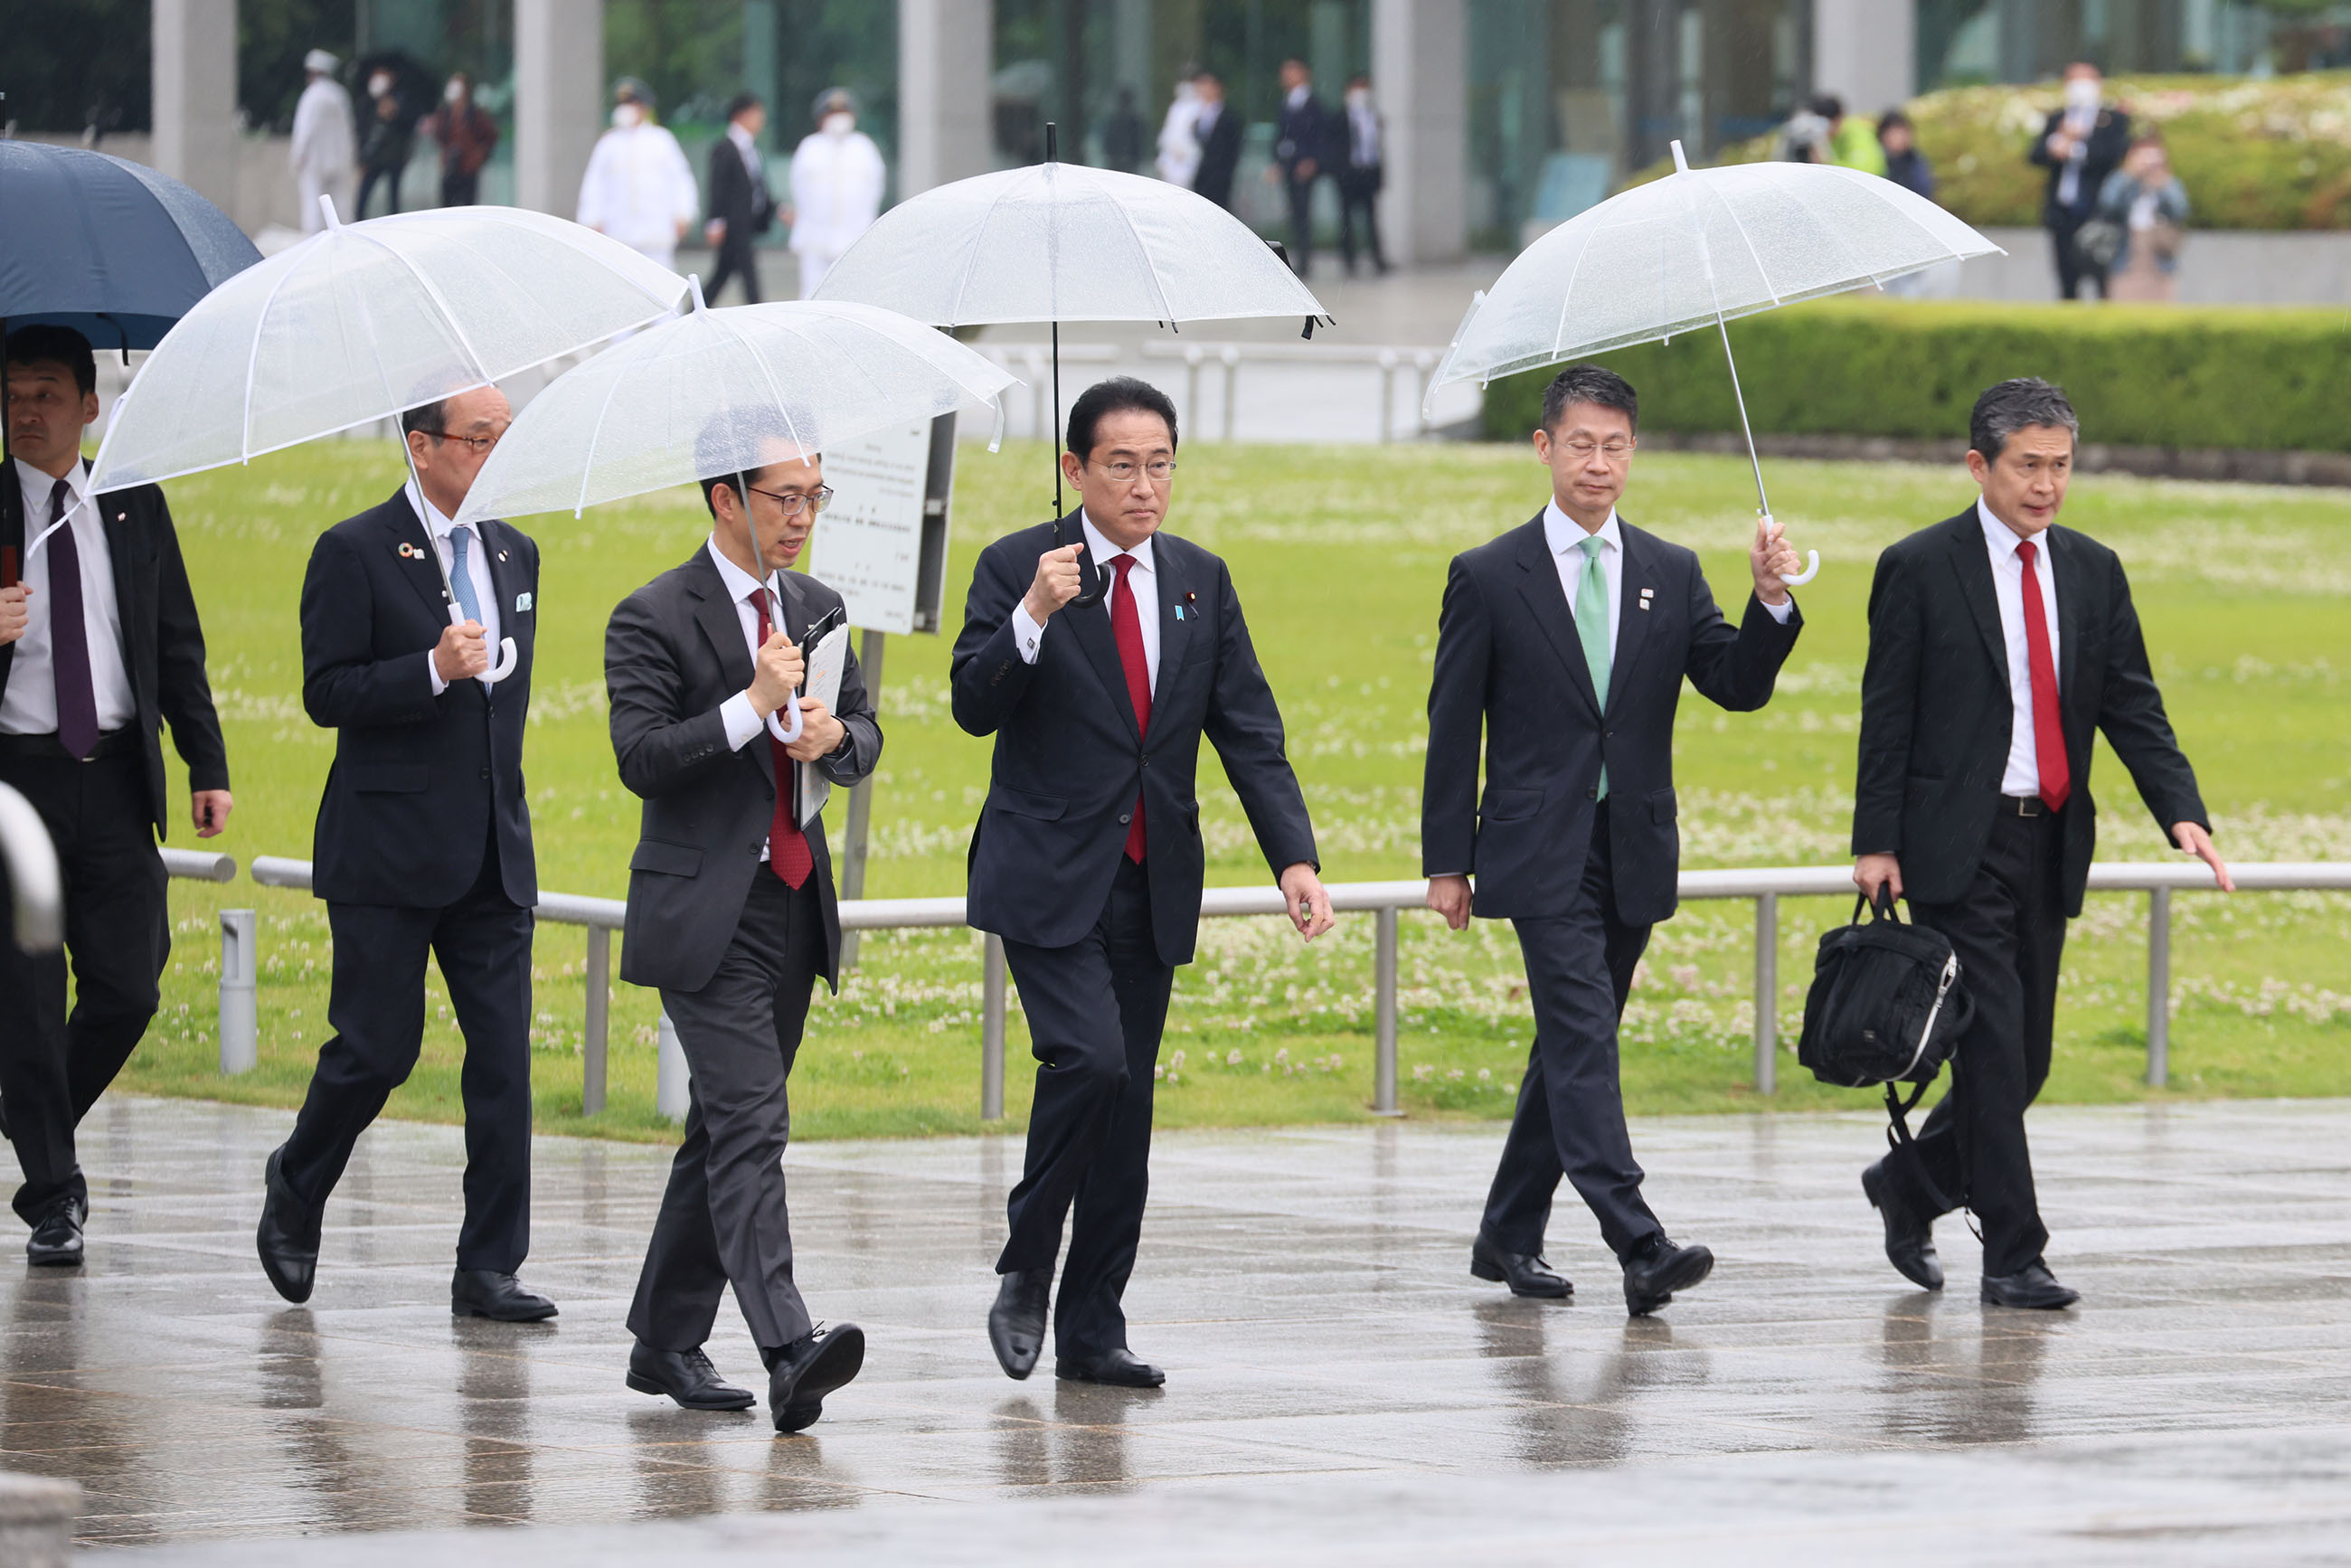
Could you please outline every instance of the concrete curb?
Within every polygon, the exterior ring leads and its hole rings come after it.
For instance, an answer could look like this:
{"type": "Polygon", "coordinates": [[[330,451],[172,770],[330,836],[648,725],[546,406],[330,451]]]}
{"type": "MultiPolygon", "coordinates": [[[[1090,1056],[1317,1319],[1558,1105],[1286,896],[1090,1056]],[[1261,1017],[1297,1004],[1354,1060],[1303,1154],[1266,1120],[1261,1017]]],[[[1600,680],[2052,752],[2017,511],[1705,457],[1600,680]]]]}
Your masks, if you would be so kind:
{"type": "Polygon", "coordinates": [[[0,1473],[0,1568],[67,1568],[71,1552],[72,1533],[80,1508],[81,1488],[74,1482],[12,1473],[0,1473]]]}

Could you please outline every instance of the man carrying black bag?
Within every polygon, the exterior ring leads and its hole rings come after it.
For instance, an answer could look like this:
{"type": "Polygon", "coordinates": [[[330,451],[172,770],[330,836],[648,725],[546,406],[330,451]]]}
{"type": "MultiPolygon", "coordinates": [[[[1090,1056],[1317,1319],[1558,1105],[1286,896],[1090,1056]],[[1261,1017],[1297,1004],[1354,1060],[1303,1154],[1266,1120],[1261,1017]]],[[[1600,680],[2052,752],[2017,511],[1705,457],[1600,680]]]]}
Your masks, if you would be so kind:
{"type": "Polygon", "coordinates": [[[1889,1155],[1863,1173],[1864,1191],[1884,1218],[1887,1257],[1904,1276],[1928,1291],[1943,1284],[1929,1227],[1936,1217],[1962,1201],[1980,1218],[1985,1249],[1981,1301],[2008,1307],[2062,1309],[2079,1299],[2049,1271],[2022,1118],[2050,1071],[2056,988],[2066,920],[2081,912],[2095,836],[2095,810],[2086,788],[2095,731],[2105,733],[2154,816],[2181,850],[2207,862],[2222,889],[2232,891],[2189,767],[2168,723],[2121,563],[2112,550],[2053,522],[2070,478],[2079,422],[2061,390],[2035,378],[1998,383],[1974,404],[1968,465],[1983,494],[1965,513],[1905,538],[1880,555],[1870,601],[1854,835],[1855,882],[1869,898],[1909,896],[1917,923],[1950,939],[1974,1012],[1953,1057],[1955,1085],[1928,1118],[1908,1159],[1889,1155]]]}

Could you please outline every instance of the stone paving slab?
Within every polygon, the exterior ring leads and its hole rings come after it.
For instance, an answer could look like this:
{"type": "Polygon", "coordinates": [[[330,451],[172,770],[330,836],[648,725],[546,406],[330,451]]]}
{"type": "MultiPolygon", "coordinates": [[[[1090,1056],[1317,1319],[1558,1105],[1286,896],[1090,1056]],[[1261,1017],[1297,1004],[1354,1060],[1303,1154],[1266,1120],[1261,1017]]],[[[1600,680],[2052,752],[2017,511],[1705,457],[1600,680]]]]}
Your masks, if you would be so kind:
{"type": "MultiPolygon", "coordinates": [[[[2262,1103],[2036,1111],[2032,1129],[2056,1270],[2087,1297],[2076,1312],[2025,1315],[1977,1305],[1975,1246],[1959,1224],[1941,1228],[1950,1290],[1930,1297],[1889,1270],[1855,1176],[1883,1138],[1871,1115],[1659,1119],[1635,1124],[1654,1202],[1677,1237],[1716,1248],[1716,1275],[1655,1320],[1630,1320],[1588,1217],[1563,1204],[1550,1256],[1581,1288],[1574,1303],[1519,1302],[1466,1276],[1467,1247],[1501,1129],[1405,1125],[1162,1136],[1144,1252],[1129,1297],[1136,1350],[1169,1368],[1168,1387],[1143,1394],[1001,1377],[982,1331],[1017,1145],[996,1139],[804,1145],[790,1153],[797,1257],[813,1311],[866,1325],[868,1369],[807,1436],[777,1439],[764,1415],[697,1416],[622,1390],[626,1307],[668,1155],[659,1149],[550,1138],[538,1145],[531,1281],[563,1306],[556,1323],[518,1327],[451,1319],[445,1307],[463,1158],[458,1129],[385,1123],[366,1138],[332,1209],[314,1301],[289,1309],[270,1293],[251,1254],[261,1160],[289,1123],[284,1113],[198,1103],[110,1099],[88,1124],[94,1213],[84,1270],[14,1271],[0,1286],[0,1468],[76,1479],[88,1490],[80,1537],[97,1564],[409,1563],[487,1544],[449,1527],[529,1524],[495,1538],[502,1565],[704,1563],[760,1551],[800,1560],[1416,1562],[1482,1551],[1650,1561],[2322,1561],[2351,1555],[2351,1103],[2262,1103]]],[[[757,1358],[730,1307],[709,1347],[722,1369],[751,1382],[757,1358]]]]}

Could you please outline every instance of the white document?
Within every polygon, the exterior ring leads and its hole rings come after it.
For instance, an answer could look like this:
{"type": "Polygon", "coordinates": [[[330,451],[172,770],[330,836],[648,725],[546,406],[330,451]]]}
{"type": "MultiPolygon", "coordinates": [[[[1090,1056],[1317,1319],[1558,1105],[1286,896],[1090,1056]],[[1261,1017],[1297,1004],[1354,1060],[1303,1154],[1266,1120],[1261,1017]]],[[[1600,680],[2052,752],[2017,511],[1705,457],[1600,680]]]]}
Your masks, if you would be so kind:
{"type": "MultiPolygon", "coordinates": [[[[849,645],[849,628],[839,625],[820,642],[808,658],[801,695],[820,701],[830,713],[837,707],[849,645]]],[[[799,821],[803,829],[820,814],[829,797],[831,783],[817,765],[810,763],[799,763],[799,821]]]]}

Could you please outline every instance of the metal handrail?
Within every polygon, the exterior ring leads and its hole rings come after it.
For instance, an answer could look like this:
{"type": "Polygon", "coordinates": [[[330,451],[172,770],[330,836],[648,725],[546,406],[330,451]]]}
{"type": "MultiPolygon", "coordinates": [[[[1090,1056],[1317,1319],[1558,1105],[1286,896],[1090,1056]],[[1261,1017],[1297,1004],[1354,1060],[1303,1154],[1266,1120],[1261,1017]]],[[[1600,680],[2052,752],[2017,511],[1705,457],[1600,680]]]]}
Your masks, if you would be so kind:
{"type": "MultiPolygon", "coordinates": [[[[1777,1092],[1779,898],[1855,895],[1850,866],[1817,866],[1684,871],[1677,885],[1682,900],[1743,898],[1755,901],[1753,1087],[1763,1095],[1777,1092]]],[[[2215,889],[2214,874],[2199,861],[2103,863],[2091,866],[2087,884],[2092,891],[2148,893],[2147,1082],[2160,1088],[2168,1079],[2170,899],[2175,892],[2215,889]]],[[[1395,1115],[1399,913],[1424,908],[1427,883],[1418,879],[1329,884],[1334,911],[1375,914],[1375,1113],[1395,1115]]],[[[624,900],[544,893],[535,909],[539,919],[587,928],[583,1107],[591,1115],[604,1107],[611,990],[610,939],[625,921],[624,900]]],[[[983,943],[982,1116],[990,1122],[1002,1117],[1008,988],[1001,940],[988,934],[983,943]]],[[[844,901],[838,905],[844,930],[952,928],[966,925],[966,901],[959,896],[844,901]]],[[[2230,867],[2236,885],[2243,891],[2351,891],[2351,862],[2245,862],[2230,867]]],[[[1286,909],[1280,888],[1261,886],[1206,888],[1201,900],[1202,917],[1280,915],[1286,909]]],[[[310,862],[257,856],[250,868],[255,883],[305,891],[312,885],[310,862]]],[[[229,857],[166,851],[173,875],[208,874],[181,866],[211,866],[210,880],[226,881],[235,872],[229,857]]]]}
{"type": "Polygon", "coordinates": [[[11,895],[13,940],[27,955],[58,951],[63,943],[64,921],[62,878],[53,842],[37,811],[20,791],[0,783],[0,859],[5,861],[11,895]]]}

